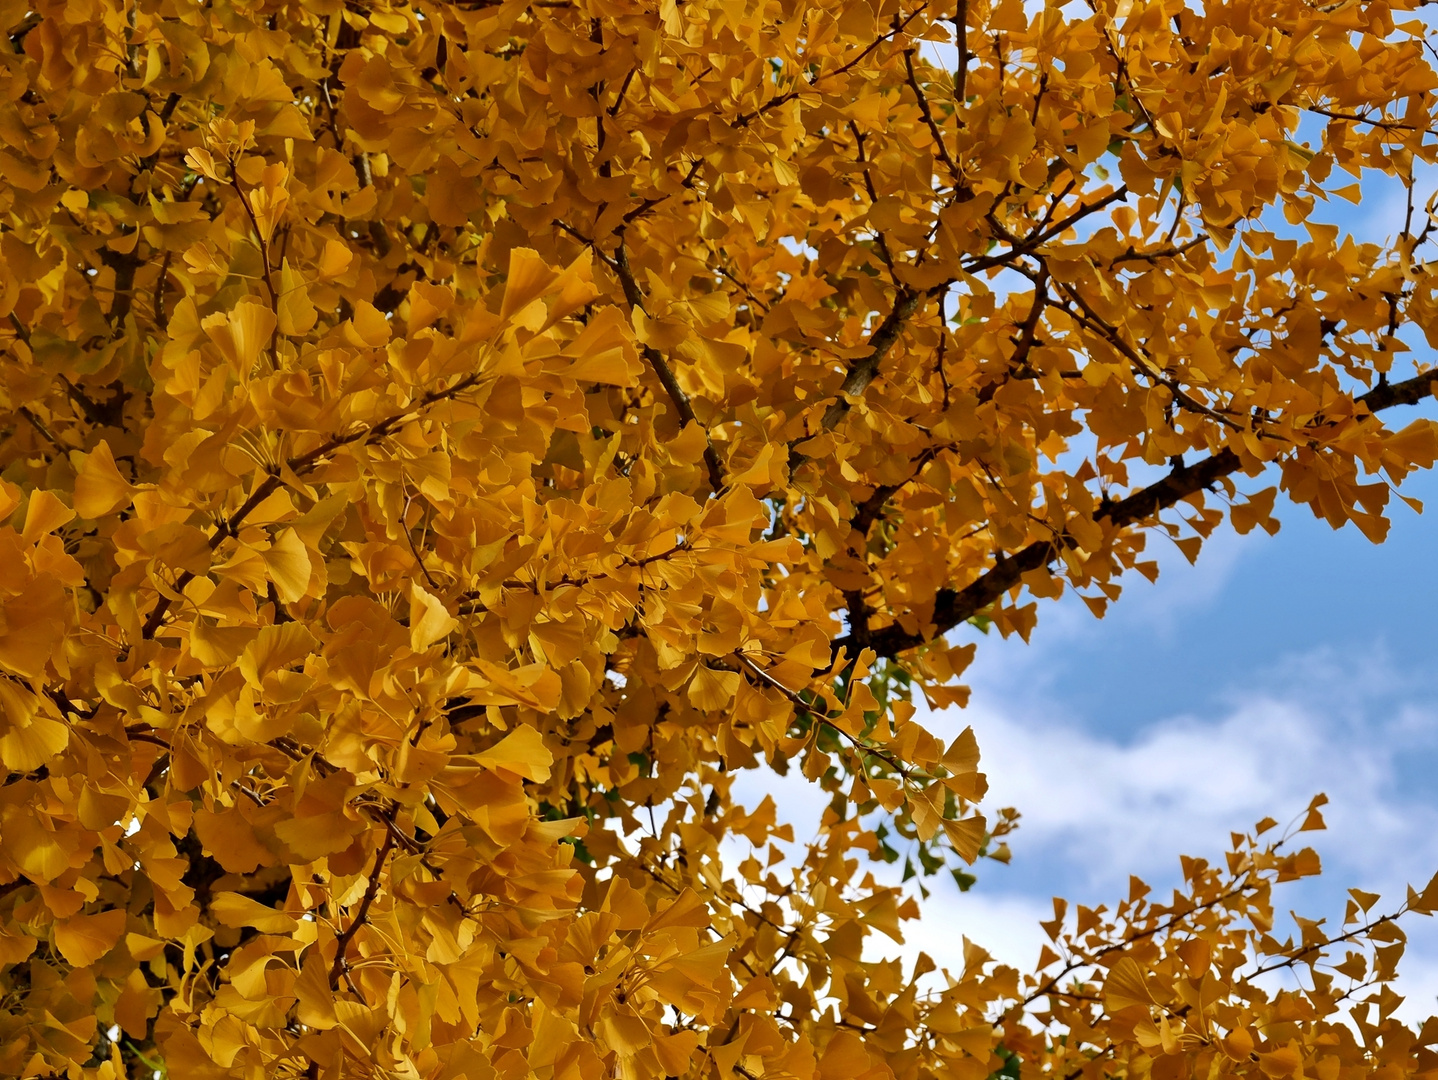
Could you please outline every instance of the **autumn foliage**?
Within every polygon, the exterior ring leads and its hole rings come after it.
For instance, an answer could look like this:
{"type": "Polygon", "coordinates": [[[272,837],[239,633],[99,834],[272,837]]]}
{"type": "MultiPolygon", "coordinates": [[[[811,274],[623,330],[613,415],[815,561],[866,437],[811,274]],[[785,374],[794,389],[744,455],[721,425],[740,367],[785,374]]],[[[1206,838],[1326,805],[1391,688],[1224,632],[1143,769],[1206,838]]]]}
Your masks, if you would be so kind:
{"type": "Polygon", "coordinates": [[[962,971],[874,958],[873,935],[899,940],[924,876],[1003,856],[1014,813],[976,810],[986,788],[972,734],[939,740],[918,723],[910,694],[953,706],[974,645],[947,633],[969,622],[1027,636],[1041,600],[1073,592],[1100,615],[1156,535],[1192,556],[1220,524],[1271,529],[1277,493],[1379,540],[1391,488],[1438,453],[1433,423],[1394,416],[1433,396],[1408,347],[1438,333],[1426,248],[1436,226],[1414,170],[1435,160],[1436,79],[1413,0],[1101,0],[1057,6],[1006,0],[34,0],[5,3],[0,77],[0,760],[0,1075],[65,1077],[842,1080],[1102,1080],[1385,1080],[1438,1075],[1438,1023],[1413,1032],[1393,1019],[1401,913],[1438,907],[1438,888],[1386,908],[1356,892],[1345,925],[1275,929],[1273,885],[1318,871],[1316,858],[1261,822],[1220,865],[1186,860],[1184,891],[1056,915],[1033,973],[999,966],[970,944],[962,971]],[[1377,176],[1408,202],[1401,233],[1381,244],[1314,221],[1377,176]],[[737,774],[797,768],[833,797],[821,822],[732,797],[737,774]],[[908,887],[875,870],[898,859],[919,875],[908,887]]]}

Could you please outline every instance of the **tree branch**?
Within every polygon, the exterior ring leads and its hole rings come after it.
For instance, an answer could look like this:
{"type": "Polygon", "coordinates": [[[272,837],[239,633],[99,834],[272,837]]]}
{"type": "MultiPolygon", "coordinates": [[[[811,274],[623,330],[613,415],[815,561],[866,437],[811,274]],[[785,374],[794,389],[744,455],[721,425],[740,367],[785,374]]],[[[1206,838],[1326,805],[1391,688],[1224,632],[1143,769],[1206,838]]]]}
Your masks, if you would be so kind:
{"type": "Polygon", "coordinates": [[[27,407],[21,405],[16,409],[22,417],[48,442],[62,455],[66,454],[66,448],[35,413],[27,407]]]}
{"type": "Polygon", "coordinates": [[[883,485],[876,488],[872,494],[856,507],[855,512],[850,522],[852,528],[858,531],[861,536],[866,536],[873,524],[881,515],[885,504],[890,497],[918,477],[928,463],[935,458],[942,447],[932,446],[925,449],[914,459],[912,472],[905,480],[897,484],[883,485]]]}
{"type": "Polygon", "coordinates": [[[345,956],[348,946],[361,926],[365,923],[369,909],[377,895],[384,865],[394,844],[394,831],[387,828],[384,840],[377,853],[367,886],[357,910],[353,915],[349,924],[336,940],[336,953],[329,975],[329,984],[332,991],[337,987],[339,978],[346,966],[345,956]]]}
{"type": "Polygon", "coordinates": [[[230,164],[231,183],[252,226],[261,255],[264,284],[269,295],[270,305],[276,321],[270,336],[269,349],[272,364],[275,370],[279,369],[277,349],[280,316],[278,294],[272,279],[272,258],[269,243],[261,227],[250,200],[241,185],[237,170],[237,161],[231,159],[230,164]]]}
{"type": "MultiPolygon", "coordinates": [[[[216,550],[224,540],[237,534],[245,518],[280,486],[281,482],[279,475],[273,472],[262,481],[236,512],[221,524],[209,538],[208,545],[211,551],[216,550]]],[[[172,602],[168,596],[161,596],[142,628],[142,637],[147,640],[153,638],[172,602]]],[[[196,575],[186,569],[177,577],[174,588],[175,593],[181,593],[196,575]]]]}
{"type": "Polygon", "coordinates": [[[1376,119],[1361,114],[1340,112],[1311,105],[1300,106],[1305,111],[1331,119],[1362,124],[1388,131],[1414,132],[1428,134],[1430,129],[1386,119],[1376,119]]]}
{"type": "MultiPolygon", "coordinates": [[[[848,126],[855,140],[857,161],[861,166],[866,191],[869,197],[871,211],[879,203],[880,199],[870,171],[870,162],[866,152],[865,137],[855,122],[850,119],[848,126]]],[[[895,268],[894,260],[882,231],[876,229],[874,233],[875,241],[880,257],[892,276],[895,268]]]]}
{"type": "Polygon", "coordinates": [[[967,99],[966,87],[968,66],[970,57],[967,40],[967,18],[968,0],[958,0],[956,12],[952,20],[955,32],[955,42],[957,49],[957,57],[954,74],[954,94],[956,113],[959,123],[964,123],[962,115],[967,99]]]}
{"type": "Polygon", "coordinates": [[[939,128],[931,112],[927,97],[919,84],[912,60],[915,50],[910,48],[903,53],[908,84],[914,93],[919,106],[921,115],[936,145],[938,155],[948,168],[956,185],[962,184],[961,172],[950,153],[939,128]]]}
{"type": "MultiPolygon", "coordinates": [[[[963,589],[940,589],[935,596],[931,633],[910,633],[897,623],[868,632],[867,646],[880,656],[889,658],[936,639],[983,610],[1021,582],[1023,574],[1046,566],[1074,541],[1065,534],[1035,542],[1010,555],[999,555],[994,564],[963,589]]],[[[1113,503],[1094,517],[1119,529],[1143,522],[1240,469],[1243,461],[1227,447],[1192,465],[1180,465],[1158,481],[1113,503]]],[[[1425,372],[1400,382],[1382,385],[1354,399],[1374,413],[1398,405],[1414,405],[1432,396],[1438,386],[1438,371],[1425,372]]],[[[843,648],[853,653],[857,644],[849,635],[832,642],[835,657],[843,648]]]]}
{"type": "Polygon", "coordinates": [[[1409,910],[1406,903],[1395,912],[1381,916],[1351,930],[1319,943],[1312,944],[1298,950],[1282,959],[1263,965],[1244,977],[1249,981],[1271,971],[1292,966],[1329,947],[1347,942],[1370,933],[1381,925],[1399,920],[1409,910]]]}
{"type": "Polygon", "coordinates": [[[1042,244],[1064,232],[1085,218],[1113,203],[1126,200],[1129,194],[1127,186],[1121,186],[1093,203],[1081,206],[1066,218],[1053,223],[1026,237],[1019,237],[1010,233],[998,223],[991,209],[988,216],[991,224],[999,234],[999,238],[1010,245],[1010,250],[997,255],[982,257],[964,267],[966,273],[976,273],[1011,263],[1018,256],[1029,253],[1042,244]]]}
{"type": "MultiPolygon", "coordinates": [[[[643,345],[642,352],[655,372],[674,406],[682,423],[698,422],[689,399],[664,357],[653,346],[643,345]]],[[[622,286],[627,301],[631,308],[645,311],[644,299],[629,263],[625,245],[621,242],[614,257],[613,266],[622,286]]],[[[704,459],[712,489],[717,495],[726,485],[723,467],[705,429],[704,459]]]]}
{"type": "Polygon", "coordinates": [[[991,400],[1001,386],[1011,377],[1016,375],[1032,377],[1036,374],[1029,364],[1029,357],[1038,342],[1038,324],[1048,303],[1048,267],[1044,264],[1035,278],[1035,293],[1029,312],[1018,328],[1020,333],[1013,339],[1015,350],[1008,362],[1009,371],[999,378],[986,384],[979,389],[977,397],[981,404],[991,400]]]}
{"type": "Polygon", "coordinates": [[[1129,947],[1137,942],[1171,930],[1187,919],[1221,905],[1257,888],[1262,883],[1246,876],[1232,889],[1203,903],[1188,909],[1176,912],[1164,920],[1146,929],[1125,936],[1121,939],[1068,962],[1065,967],[1020,1001],[1021,1006],[1027,1006],[1056,989],[1062,980],[1075,971],[1093,965],[1101,958],[1129,947]]]}
{"type": "MultiPolygon", "coordinates": [[[[336,450],[359,441],[373,442],[385,436],[407,419],[414,418],[419,410],[443,400],[450,399],[479,382],[479,374],[470,374],[444,389],[432,391],[422,396],[407,409],[394,414],[375,424],[347,435],[334,436],[309,452],[290,459],[287,463],[289,469],[297,475],[307,471],[336,450]]],[[[248,515],[282,484],[279,472],[271,472],[233,515],[224,522],[209,539],[209,547],[213,552],[225,539],[235,536],[248,515]]],[[[142,637],[149,640],[156,633],[171,605],[170,597],[162,595],[143,626],[142,637]]],[[[182,592],[195,575],[189,571],[183,571],[176,580],[175,592],[182,592]]]]}
{"type": "Polygon", "coordinates": [[[824,431],[832,430],[851,408],[848,398],[861,395],[875,377],[886,355],[898,340],[905,322],[918,308],[927,293],[910,291],[901,287],[889,315],[876,327],[869,340],[872,352],[854,362],[840,388],[838,399],[830,404],[823,415],[822,426],[824,431]]]}
{"type": "MultiPolygon", "coordinates": [[[[904,32],[910,24],[928,8],[927,0],[901,21],[896,18],[892,29],[869,44],[854,57],[837,68],[817,75],[807,84],[806,89],[811,89],[825,79],[846,73],[857,65],[880,45],[904,32]]],[[[733,127],[744,128],[760,116],[800,96],[799,90],[773,95],[769,100],[750,113],[741,113],[733,123],[733,127]]]]}
{"type": "Polygon", "coordinates": [[[914,771],[895,755],[866,741],[835,724],[819,711],[823,706],[822,699],[813,703],[805,701],[800,695],[782,683],[742,651],[736,651],[733,655],[739,660],[742,667],[757,676],[767,685],[778,691],[797,711],[809,715],[814,723],[828,728],[849,742],[859,755],[866,755],[883,762],[906,782],[914,779],[914,771]]]}
{"type": "Polygon", "coordinates": [[[1188,393],[1177,380],[1169,376],[1137,349],[1126,342],[1117,328],[1102,318],[1075,287],[1066,282],[1058,282],[1060,289],[1083,310],[1082,316],[1058,303],[1054,305],[1081,324],[1096,332],[1131,363],[1137,372],[1153,382],[1165,387],[1179,404],[1193,412],[1199,413],[1235,431],[1243,431],[1243,426],[1217,409],[1207,406],[1188,393]]]}

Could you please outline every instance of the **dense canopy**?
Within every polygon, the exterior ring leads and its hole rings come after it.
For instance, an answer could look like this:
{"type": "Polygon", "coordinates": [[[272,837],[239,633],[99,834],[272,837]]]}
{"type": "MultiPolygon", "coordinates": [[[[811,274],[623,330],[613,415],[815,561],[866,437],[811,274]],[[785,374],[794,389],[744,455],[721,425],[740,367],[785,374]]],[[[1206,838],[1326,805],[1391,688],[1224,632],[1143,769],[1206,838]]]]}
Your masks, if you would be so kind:
{"type": "MultiPolygon", "coordinates": [[[[1259,824],[1221,866],[1185,861],[1185,892],[1054,914],[1052,947],[1023,975],[967,945],[963,971],[874,958],[922,906],[885,863],[958,878],[981,853],[1003,859],[1014,812],[987,808],[973,735],[926,732],[909,697],[960,705],[975,625],[1027,636],[1045,599],[1075,593],[1101,615],[1126,572],[1156,573],[1144,542],[1167,536],[1190,557],[1221,522],[1271,529],[1277,493],[1380,540],[1391,488],[1438,453],[1418,345],[1438,331],[1428,254],[1437,80],[1417,0],[1039,3],[930,0],[33,0],[5,5],[0,98],[0,888],[0,1075],[73,1077],[748,1080],[1379,1078],[1438,1075],[1438,1024],[1413,1033],[1391,1018],[1402,930],[1372,895],[1355,892],[1345,928],[1274,929],[1273,884],[1317,872],[1317,858],[1259,824]],[[738,772],[795,767],[833,796],[822,822],[730,797],[738,772]],[[1321,220],[1379,176],[1406,203],[1396,237],[1354,237],[1321,220]],[[1301,969],[1285,990],[1256,977],[1301,969]]],[[[1432,888],[1398,910],[1438,907],[1432,888]]]]}

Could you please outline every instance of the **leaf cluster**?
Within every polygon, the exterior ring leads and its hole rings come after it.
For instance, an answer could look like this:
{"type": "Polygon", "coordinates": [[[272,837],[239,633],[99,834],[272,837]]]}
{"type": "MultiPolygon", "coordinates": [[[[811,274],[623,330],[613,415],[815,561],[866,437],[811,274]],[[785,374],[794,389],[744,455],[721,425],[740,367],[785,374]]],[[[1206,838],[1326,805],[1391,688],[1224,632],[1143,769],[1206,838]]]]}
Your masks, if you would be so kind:
{"type": "MultiPolygon", "coordinates": [[[[934,707],[962,704],[973,645],[945,636],[967,624],[1028,636],[1041,600],[1074,591],[1100,615],[1158,535],[1191,557],[1219,524],[1273,530],[1277,494],[1380,539],[1390,490],[1438,455],[1433,421],[1389,422],[1433,393],[1408,344],[1438,334],[1428,192],[1438,83],[1412,3],[1104,1],[1036,8],[1016,0],[35,0],[0,15],[0,992],[0,1075],[118,1077],[773,1078],[1391,1078],[1433,1072],[1432,1038],[1392,1019],[1400,930],[1356,893],[1353,929],[1274,938],[1271,886],[1316,871],[1313,856],[1240,836],[1225,867],[1191,863],[1173,901],[1055,915],[1053,946],[1026,977],[969,945],[961,972],[873,959],[876,935],[898,942],[920,905],[873,864],[901,860],[915,877],[1006,855],[1014,811],[977,812],[987,786],[971,731],[940,739],[916,720],[915,691],[934,707]],[[1391,243],[1360,242],[1309,216],[1372,175],[1402,187],[1406,220],[1391,243]],[[748,808],[733,796],[736,774],[794,765],[830,795],[802,837],[771,798],[748,808]],[[1274,964],[1306,971],[1312,990],[1264,990],[1274,964]]],[[[1399,912],[1432,910],[1432,886],[1399,912]]]]}

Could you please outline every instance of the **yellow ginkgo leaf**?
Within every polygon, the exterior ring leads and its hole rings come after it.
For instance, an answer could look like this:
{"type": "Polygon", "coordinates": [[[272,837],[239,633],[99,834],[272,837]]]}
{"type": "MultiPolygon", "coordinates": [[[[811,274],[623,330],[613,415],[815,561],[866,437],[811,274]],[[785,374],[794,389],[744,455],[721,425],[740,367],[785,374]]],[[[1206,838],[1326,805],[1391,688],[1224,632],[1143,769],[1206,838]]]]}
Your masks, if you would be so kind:
{"type": "Polygon", "coordinates": [[[121,909],[112,909],[93,914],[73,916],[55,924],[54,931],[55,946],[68,963],[77,968],[87,967],[111,950],[116,945],[126,925],[126,912],[121,909]]]}
{"type": "Polygon", "coordinates": [[[261,553],[280,598],[286,603],[297,603],[308,593],[311,578],[312,568],[309,552],[293,527],[284,529],[273,541],[268,549],[261,553]]]}
{"type": "Polygon", "coordinates": [[[297,999],[297,1020],[308,1027],[317,1030],[329,1030],[339,1023],[336,1014],[333,990],[329,984],[328,973],[316,947],[312,947],[305,952],[298,977],[294,984],[294,992],[297,999]]]}
{"type": "Polygon", "coordinates": [[[298,927],[297,920],[284,912],[264,905],[245,895],[233,892],[219,892],[210,900],[209,910],[222,925],[233,927],[252,927],[265,933],[290,933],[298,927]]]}
{"type": "Polygon", "coordinates": [[[255,637],[243,650],[238,662],[238,669],[252,685],[257,685],[268,675],[304,658],[318,645],[318,641],[302,623],[290,622],[261,628],[255,637]]]}
{"type": "Polygon", "coordinates": [[[1142,970],[1134,959],[1125,955],[1119,959],[1108,972],[1103,985],[1104,1006],[1110,1013],[1134,1006],[1146,1007],[1153,1003],[1153,997],[1142,970]]]}
{"type": "Polygon", "coordinates": [[[221,808],[214,810],[199,808],[194,813],[194,829],[203,846],[223,869],[232,873],[243,874],[252,873],[257,867],[275,862],[274,856],[257,835],[255,829],[238,808],[221,808]]]}
{"type": "Polygon", "coordinates": [[[26,725],[9,727],[0,738],[0,760],[6,768],[18,773],[27,773],[51,762],[69,745],[70,731],[64,722],[42,715],[35,715],[26,725]]]}
{"type": "Polygon", "coordinates": [[[255,628],[240,626],[209,626],[198,620],[190,627],[189,644],[190,655],[201,664],[210,667],[225,665],[233,662],[256,636],[258,632],[255,628]]]}
{"type": "Polygon", "coordinates": [[[688,698],[695,708],[706,711],[713,711],[727,708],[733,700],[740,682],[740,675],[736,672],[720,670],[701,665],[696,668],[688,690],[688,698]]]}
{"type": "Polygon", "coordinates": [[[511,249],[502,303],[499,314],[502,319],[511,318],[543,294],[555,280],[557,275],[534,249],[523,247],[511,249]]]}
{"type": "Polygon", "coordinates": [[[452,633],[459,625],[458,621],[449,614],[440,600],[417,583],[411,586],[410,599],[410,647],[419,653],[432,645],[452,633]]]}
{"type": "Polygon", "coordinates": [[[27,542],[34,543],[44,536],[74,519],[76,512],[65,505],[52,491],[40,490],[32,494],[28,504],[22,535],[27,542]]]}
{"type": "Polygon", "coordinates": [[[78,462],[73,496],[74,509],[81,517],[94,520],[107,516],[126,506],[133,497],[134,489],[119,471],[108,442],[102,439],[92,452],[85,456],[78,462]]]}
{"type": "Polygon", "coordinates": [[[502,770],[530,780],[542,781],[548,778],[554,758],[539,732],[528,726],[520,726],[491,747],[475,755],[476,762],[488,769],[502,770]]]}
{"type": "Polygon", "coordinates": [[[311,300],[307,286],[299,274],[286,263],[279,272],[280,294],[277,314],[279,330],[282,335],[293,336],[308,334],[318,320],[318,310],[311,300]]]}

